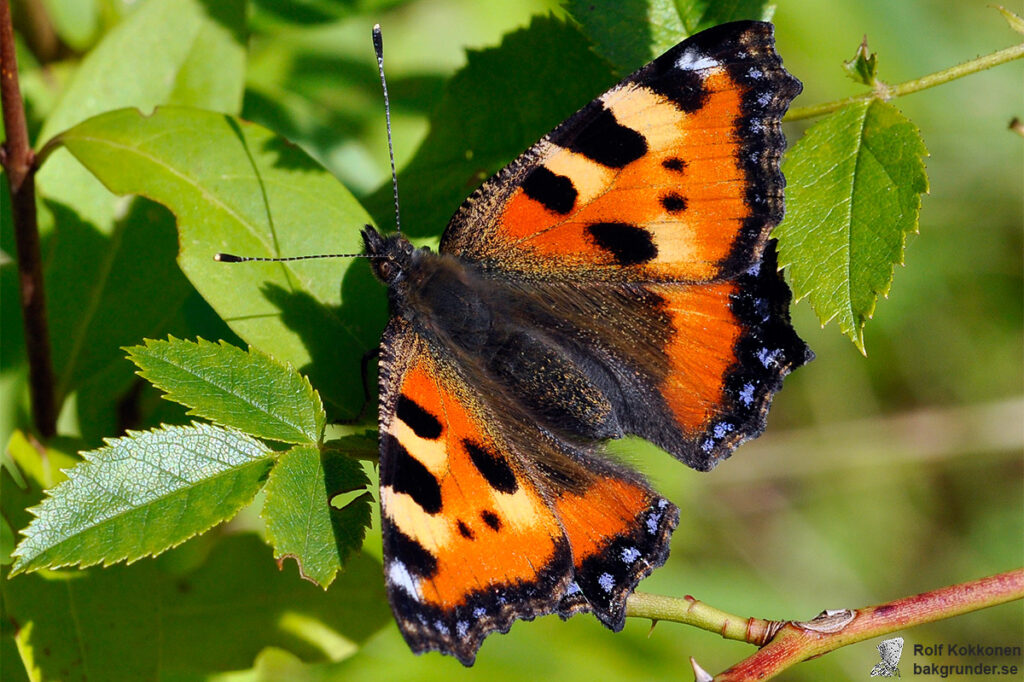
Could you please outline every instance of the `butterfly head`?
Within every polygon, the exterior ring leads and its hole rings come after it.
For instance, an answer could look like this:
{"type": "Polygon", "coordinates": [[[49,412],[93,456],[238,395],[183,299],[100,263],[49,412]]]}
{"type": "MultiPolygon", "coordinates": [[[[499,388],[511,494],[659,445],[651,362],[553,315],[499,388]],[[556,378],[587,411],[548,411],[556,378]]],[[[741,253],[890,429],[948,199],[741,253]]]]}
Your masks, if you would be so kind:
{"type": "Polygon", "coordinates": [[[361,233],[366,247],[366,254],[370,259],[374,274],[383,282],[391,288],[403,279],[412,263],[415,247],[400,233],[395,233],[388,236],[381,235],[376,229],[367,224],[361,233]]]}

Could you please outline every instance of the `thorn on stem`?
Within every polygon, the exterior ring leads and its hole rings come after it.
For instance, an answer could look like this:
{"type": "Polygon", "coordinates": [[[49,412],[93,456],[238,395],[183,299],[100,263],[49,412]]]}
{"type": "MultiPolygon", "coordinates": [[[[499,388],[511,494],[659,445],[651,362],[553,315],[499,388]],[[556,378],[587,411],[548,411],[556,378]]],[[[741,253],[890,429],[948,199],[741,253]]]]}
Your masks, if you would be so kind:
{"type": "Polygon", "coordinates": [[[695,677],[695,682],[713,682],[713,676],[710,674],[699,665],[693,657],[689,658],[695,677]]]}
{"type": "Polygon", "coordinates": [[[648,638],[652,635],[655,628],[655,626],[660,622],[656,619],[651,619],[651,623],[650,628],[647,635],[648,638]]]}

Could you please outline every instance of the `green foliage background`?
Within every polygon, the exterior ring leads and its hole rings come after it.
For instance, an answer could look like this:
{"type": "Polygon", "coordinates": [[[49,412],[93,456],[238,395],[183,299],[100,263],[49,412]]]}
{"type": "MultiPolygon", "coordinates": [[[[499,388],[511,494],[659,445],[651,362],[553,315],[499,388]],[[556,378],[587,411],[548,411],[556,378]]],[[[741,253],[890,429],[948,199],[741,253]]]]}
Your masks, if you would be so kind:
{"type": "MultiPolygon", "coordinates": [[[[789,378],[774,406],[768,431],[711,474],[697,474],[637,441],[615,446],[684,510],[669,563],[640,586],[647,591],[696,597],[736,614],[807,619],[822,609],[863,606],[1024,565],[1024,385],[1023,140],[1005,130],[1010,116],[1022,114],[1020,61],[892,102],[922,130],[931,194],[923,199],[919,236],[911,236],[905,263],[865,331],[866,358],[833,325],[822,329],[806,302],[793,306],[795,325],[819,358],[789,378]]],[[[328,597],[300,579],[292,561],[277,574],[270,551],[245,532],[260,527],[255,507],[221,532],[200,537],[157,560],[88,571],[94,602],[74,605],[74,577],[21,576],[4,585],[5,611],[44,601],[50,615],[44,629],[56,644],[81,636],[96,648],[126,646],[118,632],[164,633],[169,667],[136,669],[128,655],[119,667],[125,678],[201,679],[200,670],[224,670],[216,679],[524,679],[687,679],[689,655],[713,673],[749,654],[751,647],[682,626],[630,620],[623,634],[611,634],[590,617],[516,624],[509,635],[488,638],[473,670],[438,655],[411,656],[387,615],[374,555],[380,556],[377,524],[328,597]],[[71,608],[136,615],[92,623],[100,639],[85,638],[68,614],[71,608]],[[192,592],[175,591],[165,576],[184,576],[206,562],[192,592]],[[250,648],[226,645],[226,634],[272,646],[255,665],[250,648]]],[[[241,115],[291,139],[332,170],[384,226],[391,224],[380,94],[369,39],[369,26],[383,24],[401,182],[404,228],[426,243],[437,237],[447,215],[472,187],[455,188],[438,160],[471,145],[482,170],[499,162],[507,143],[522,149],[559,120],[532,120],[547,113],[544,88],[574,88],[588,60],[523,44],[551,76],[542,82],[499,82],[473,99],[446,96],[447,80],[467,63],[465,50],[492,46],[539,14],[563,15],[555,0],[285,2],[255,1],[249,9],[251,34],[241,115]],[[430,136],[431,149],[419,150],[432,114],[439,120],[460,122],[430,136]],[[501,123],[499,131],[474,126],[482,114],[501,123]]],[[[237,340],[176,270],[173,217],[156,203],[136,202],[130,208],[155,225],[153,238],[132,246],[121,262],[103,262],[104,239],[87,230],[88,196],[49,205],[53,219],[81,225],[70,245],[74,263],[108,267],[124,279],[98,311],[135,301],[139,319],[98,320],[85,335],[67,318],[55,324],[56,345],[78,338],[83,361],[65,373],[70,398],[62,414],[62,432],[81,436],[55,448],[51,463],[116,434],[119,415],[109,395],[137,391],[135,428],[190,421],[183,410],[133,378],[118,346],[168,334],[237,340]],[[145,302],[158,293],[176,304],[151,316],[145,302]]],[[[840,68],[866,32],[882,77],[891,83],[917,77],[1019,40],[984,0],[781,0],[775,15],[779,53],[806,87],[797,107],[861,92],[840,68]]],[[[26,424],[20,323],[11,264],[1,268],[0,441],[26,424]]],[[[1024,638],[1019,602],[906,632],[903,673],[914,662],[913,645],[950,641],[1018,645],[1024,638]]],[[[89,22],[69,13],[91,3],[51,1],[64,41],[85,52],[131,3],[95,0],[89,22]]],[[[54,99],[73,62],[39,70],[25,49],[18,54],[34,133],[58,104],[54,99]]],[[[878,655],[865,642],[798,666],[785,679],[864,679],[878,655]]],[[[13,640],[16,626],[4,618],[1,654],[4,679],[22,679],[13,640]]],[[[337,368],[337,393],[358,405],[361,392],[357,365],[337,368]]],[[[78,308],[71,272],[52,307],[78,308]]],[[[238,96],[208,85],[212,109],[229,110],[238,96]]],[[[210,70],[235,68],[232,55],[195,55],[210,70]]],[[[5,518],[4,552],[28,518],[5,518]]],[[[3,472],[4,508],[24,495],[3,472]]],[[[12,254],[8,206],[3,206],[2,248],[12,254]]],[[[625,49],[616,57],[637,66],[648,57],[625,49]]],[[[368,314],[359,333],[371,336],[380,319],[368,314]]],[[[792,141],[812,122],[787,126],[792,141]]],[[[488,69],[487,56],[475,56],[470,68],[488,69]]],[[[580,106],[598,90],[571,95],[580,106]]],[[[373,285],[346,277],[345,288],[373,285]]]]}

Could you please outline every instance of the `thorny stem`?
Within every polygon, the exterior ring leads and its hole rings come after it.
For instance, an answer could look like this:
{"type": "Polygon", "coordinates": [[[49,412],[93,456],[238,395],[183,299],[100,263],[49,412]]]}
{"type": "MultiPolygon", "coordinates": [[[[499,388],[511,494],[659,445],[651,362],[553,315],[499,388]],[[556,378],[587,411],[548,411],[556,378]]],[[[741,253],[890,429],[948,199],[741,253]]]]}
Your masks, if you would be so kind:
{"type": "Polygon", "coordinates": [[[787,122],[816,117],[836,111],[849,105],[873,99],[887,100],[919,91],[1020,58],[1024,55],[1024,42],[1017,45],[977,58],[929,75],[892,86],[880,82],[871,92],[834,101],[805,107],[792,108],[783,120],[787,122]]]}
{"type": "Polygon", "coordinates": [[[724,638],[746,641],[764,648],[714,678],[715,682],[734,682],[769,679],[799,662],[821,655],[850,644],[916,626],[1024,598],[1024,567],[992,576],[935,590],[883,604],[847,612],[849,621],[841,620],[842,626],[835,629],[816,627],[817,620],[805,622],[784,622],[742,618],[703,604],[692,597],[676,598],[634,593],[627,603],[627,615],[688,624],[721,634],[724,638]]]}
{"type": "Polygon", "coordinates": [[[42,437],[49,438],[56,434],[54,382],[47,322],[35,198],[35,158],[30,146],[23,104],[19,87],[12,22],[8,0],[0,0],[0,102],[7,139],[0,149],[0,160],[6,175],[10,194],[19,273],[19,282],[29,374],[32,410],[36,428],[42,437]]]}
{"type": "Polygon", "coordinates": [[[713,607],[688,595],[681,598],[634,592],[627,601],[627,616],[644,618],[648,618],[655,622],[661,620],[683,623],[720,634],[723,638],[740,641],[751,642],[756,633],[768,631],[771,621],[753,618],[744,618],[713,607]]]}

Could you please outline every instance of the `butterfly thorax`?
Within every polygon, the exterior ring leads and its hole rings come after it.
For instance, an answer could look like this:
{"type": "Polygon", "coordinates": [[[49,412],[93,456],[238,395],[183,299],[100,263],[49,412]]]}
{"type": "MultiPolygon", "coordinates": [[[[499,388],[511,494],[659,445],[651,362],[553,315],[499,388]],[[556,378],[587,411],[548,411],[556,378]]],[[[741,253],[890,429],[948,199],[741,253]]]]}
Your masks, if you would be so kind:
{"type": "Polygon", "coordinates": [[[385,237],[369,227],[362,232],[375,275],[387,286],[392,315],[408,318],[426,331],[442,336],[457,346],[473,348],[485,343],[488,332],[492,327],[494,296],[487,296],[488,287],[482,283],[478,272],[452,256],[432,252],[429,248],[416,248],[400,233],[385,237]]]}

